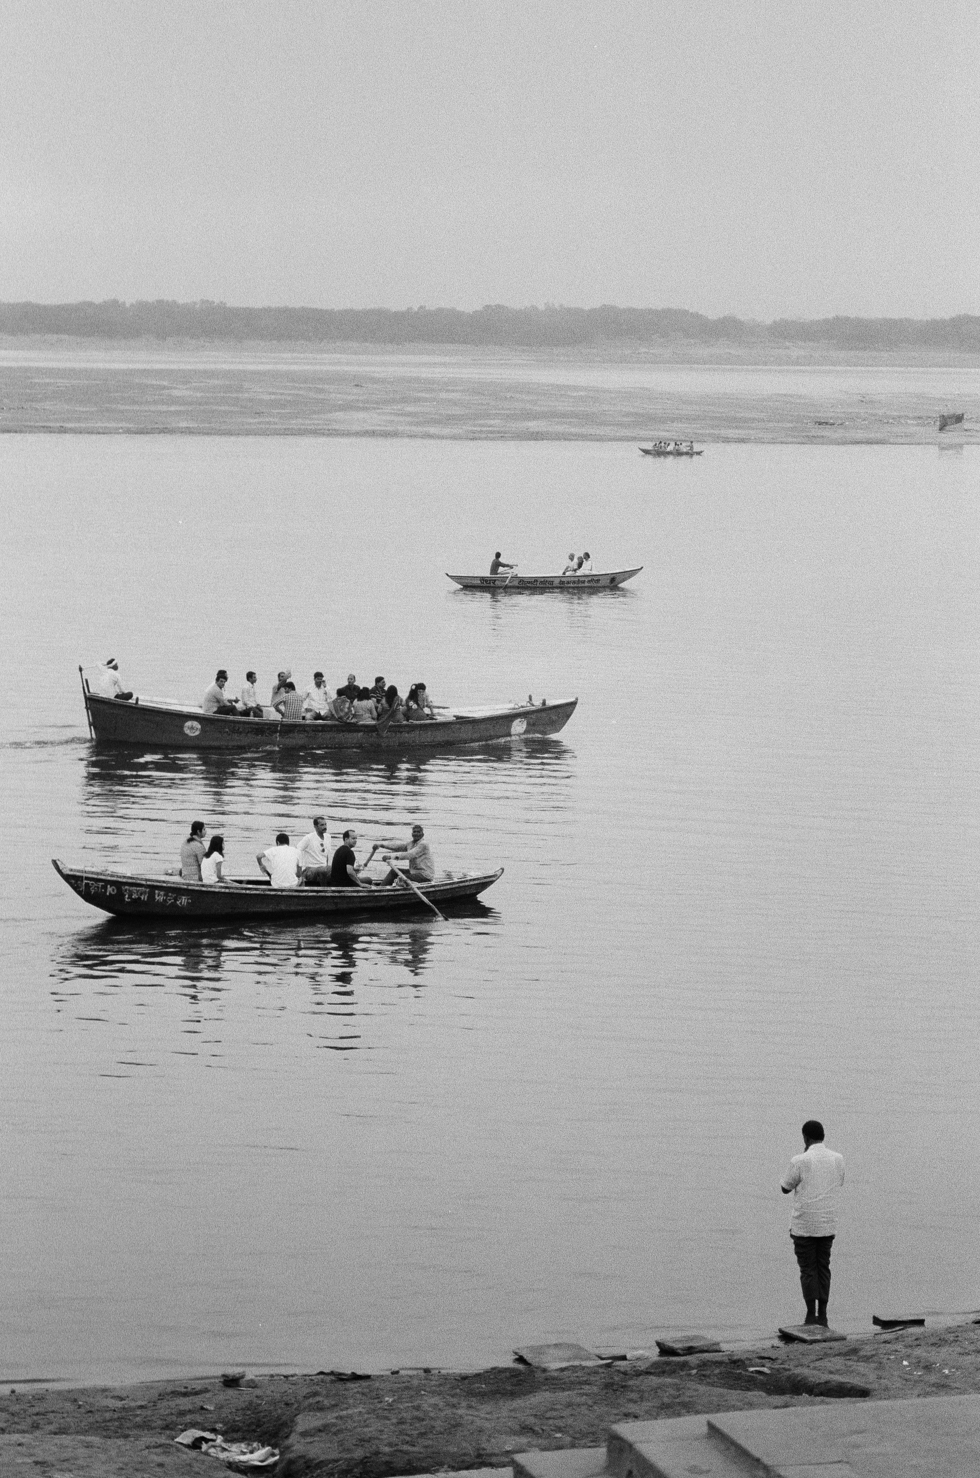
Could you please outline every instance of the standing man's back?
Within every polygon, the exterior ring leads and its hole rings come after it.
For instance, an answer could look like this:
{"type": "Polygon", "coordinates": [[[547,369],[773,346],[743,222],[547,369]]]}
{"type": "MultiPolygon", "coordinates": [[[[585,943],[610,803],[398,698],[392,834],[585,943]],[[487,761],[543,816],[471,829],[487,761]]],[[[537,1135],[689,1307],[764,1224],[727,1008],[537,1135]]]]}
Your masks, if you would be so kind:
{"type": "Polygon", "coordinates": [[[781,1184],[782,1193],[794,1195],[790,1232],[800,1272],[801,1285],[806,1307],[805,1323],[826,1325],[830,1285],[830,1255],[837,1227],[844,1176],[844,1156],[825,1146],[823,1126],[817,1120],[809,1120],[803,1125],[804,1153],[794,1156],[781,1184]]]}

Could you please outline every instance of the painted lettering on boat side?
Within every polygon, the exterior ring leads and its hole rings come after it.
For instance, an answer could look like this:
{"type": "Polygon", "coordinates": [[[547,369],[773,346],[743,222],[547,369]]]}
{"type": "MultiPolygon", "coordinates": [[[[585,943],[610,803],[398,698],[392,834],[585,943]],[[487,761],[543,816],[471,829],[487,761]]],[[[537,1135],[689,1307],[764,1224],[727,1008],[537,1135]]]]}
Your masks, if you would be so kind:
{"type": "MultiPolygon", "coordinates": [[[[601,578],[596,576],[576,576],[565,579],[558,577],[522,577],[513,582],[514,588],[581,588],[589,586],[600,586],[602,582],[601,578]]],[[[480,585],[495,589],[503,588],[508,583],[492,577],[480,577],[480,585]]]]}
{"type": "Polygon", "coordinates": [[[179,907],[183,907],[190,903],[190,896],[167,890],[154,889],[153,902],[168,905],[176,904],[179,907]]]}
{"type": "Polygon", "coordinates": [[[149,887],[132,887],[124,886],[122,891],[126,902],[136,900],[143,901],[147,901],[149,894],[149,887]]]}

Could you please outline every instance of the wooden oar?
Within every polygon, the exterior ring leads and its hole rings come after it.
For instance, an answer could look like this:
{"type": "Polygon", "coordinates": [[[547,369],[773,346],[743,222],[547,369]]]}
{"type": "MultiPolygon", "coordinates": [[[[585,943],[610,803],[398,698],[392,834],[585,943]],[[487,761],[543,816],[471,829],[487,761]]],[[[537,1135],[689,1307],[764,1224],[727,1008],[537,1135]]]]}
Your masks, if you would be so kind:
{"type": "Polygon", "coordinates": [[[516,575],[518,571],[518,566],[515,564],[512,569],[510,574],[506,580],[503,588],[505,588],[516,575]]]}
{"type": "Polygon", "coordinates": [[[431,900],[424,895],[407,873],[398,869],[400,876],[424,903],[433,910],[442,921],[446,921],[445,917],[431,900]]]}

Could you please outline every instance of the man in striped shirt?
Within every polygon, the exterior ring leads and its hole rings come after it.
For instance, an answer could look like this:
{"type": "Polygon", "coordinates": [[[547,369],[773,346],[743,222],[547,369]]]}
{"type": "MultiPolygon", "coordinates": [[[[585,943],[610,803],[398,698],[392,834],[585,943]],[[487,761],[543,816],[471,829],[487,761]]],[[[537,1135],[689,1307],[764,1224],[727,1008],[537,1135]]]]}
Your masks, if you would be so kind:
{"type": "Polygon", "coordinates": [[[793,1157],[789,1169],[781,1182],[781,1192],[794,1195],[790,1232],[800,1272],[800,1281],[806,1308],[805,1325],[828,1325],[827,1310],[831,1280],[830,1267],[831,1250],[836,1231],[844,1172],[844,1156],[825,1147],[823,1126],[819,1121],[809,1120],[802,1127],[805,1150],[803,1154],[793,1157]]]}

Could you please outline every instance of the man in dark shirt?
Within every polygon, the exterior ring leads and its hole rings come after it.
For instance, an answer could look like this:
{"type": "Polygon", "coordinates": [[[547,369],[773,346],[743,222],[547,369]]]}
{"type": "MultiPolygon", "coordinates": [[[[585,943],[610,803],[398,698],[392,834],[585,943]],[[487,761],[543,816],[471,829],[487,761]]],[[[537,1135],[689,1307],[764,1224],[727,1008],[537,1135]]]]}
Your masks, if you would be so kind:
{"type": "Polygon", "coordinates": [[[372,697],[376,703],[379,703],[385,698],[387,687],[384,677],[379,675],[375,680],[374,684],[370,691],[372,697]]]}
{"type": "Polygon", "coordinates": [[[349,672],[346,685],[337,689],[338,696],[342,696],[347,698],[352,703],[358,698],[360,691],[360,687],[357,682],[355,674],[349,672]]]}
{"type": "Polygon", "coordinates": [[[503,569],[512,570],[516,567],[512,564],[502,561],[501,556],[501,551],[496,551],[490,566],[490,575],[496,575],[503,569]]]}
{"type": "Polygon", "coordinates": [[[331,865],[330,886],[368,888],[372,885],[361,882],[356,869],[354,847],[357,841],[356,831],[349,829],[344,831],[342,843],[333,854],[331,865]]]}

